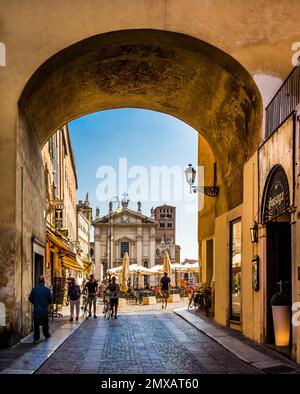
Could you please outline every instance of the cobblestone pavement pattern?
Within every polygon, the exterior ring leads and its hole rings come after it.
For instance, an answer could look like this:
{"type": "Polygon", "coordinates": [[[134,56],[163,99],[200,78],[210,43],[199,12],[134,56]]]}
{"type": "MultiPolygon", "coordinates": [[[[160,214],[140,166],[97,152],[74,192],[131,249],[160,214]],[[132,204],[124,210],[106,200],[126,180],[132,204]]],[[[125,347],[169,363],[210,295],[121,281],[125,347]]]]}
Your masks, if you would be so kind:
{"type": "Polygon", "coordinates": [[[217,373],[259,373],[259,371],[240,360],[232,354],[173,313],[165,311],[155,313],[129,314],[120,315],[118,319],[108,321],[101,317],[86,320],[76,332],[70,336],[60,348],[42,366],[36,373],[42,374],[51,373],[131,374],[170,373],[170,374],[217,373]]]}

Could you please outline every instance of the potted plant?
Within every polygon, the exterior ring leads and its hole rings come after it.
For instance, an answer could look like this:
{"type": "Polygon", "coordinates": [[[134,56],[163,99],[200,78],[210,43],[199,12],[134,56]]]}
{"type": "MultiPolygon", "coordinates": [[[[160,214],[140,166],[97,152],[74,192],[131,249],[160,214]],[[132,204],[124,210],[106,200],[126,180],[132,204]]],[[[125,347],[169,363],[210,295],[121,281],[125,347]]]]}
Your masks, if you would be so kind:
{"type": "Polygon", "coordinates": [[[274,326],[275,340],[276,346],[288,346],[290,339],[290,308],[288,298],[285,294],[281,292],[277,292],[272,296],[271,300],[273,320],[274,326]]]}

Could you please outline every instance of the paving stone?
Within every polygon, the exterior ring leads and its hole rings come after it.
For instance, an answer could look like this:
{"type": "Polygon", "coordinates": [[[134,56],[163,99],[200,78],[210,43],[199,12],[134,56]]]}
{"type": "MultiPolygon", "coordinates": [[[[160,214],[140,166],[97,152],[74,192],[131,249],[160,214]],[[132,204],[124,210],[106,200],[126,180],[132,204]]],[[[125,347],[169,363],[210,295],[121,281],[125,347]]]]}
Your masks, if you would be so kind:
{"type": "Polygon", "coordinates": [[[38,371],[39,375],[50,371],[64,373],[70,372],[74,373],[141,374],[161,373],[182,374],[205,373],[232,373],[233,369],[239,373],[255,373],[256,369],[244,363],[229,352],[180,318],[171,312],[137,313],[122,315],[118,321],[108,322],[101,318],[96,321],[90,319],[85,321],[38,371]],[[81,360],[71,365],[67,362],[69,358],[81,360]]]}
{"type": "Polygon", "coordinates": [[[205,317],[194,311],[188,311],[185,309],[179,309],[173,311],[209,337],[214,339],[215,345],[213,346],[206,341],[205,348],[207,353],[211,355],[211,357],[215,358],[214,354],[218,354],[219,361],[227,364],[235,368],[234,371],[245,373],[243,367],[226,356],[225,356],[218,350],[220,345],[225,349],[229,351],[229,354],[237,356],[237,359],[245,361],[246,365],[252,366],[264,373],[264,369],[280,366],[288,366],[293,374],[294,370],[299,372],[299,368],[292,361],[284,360],[282,356],[273,351],[271,351],[264,346],[253,341],[245,337],[240,333],[231,329],[221,327],[217,324],[210,321],[205,317]]]}

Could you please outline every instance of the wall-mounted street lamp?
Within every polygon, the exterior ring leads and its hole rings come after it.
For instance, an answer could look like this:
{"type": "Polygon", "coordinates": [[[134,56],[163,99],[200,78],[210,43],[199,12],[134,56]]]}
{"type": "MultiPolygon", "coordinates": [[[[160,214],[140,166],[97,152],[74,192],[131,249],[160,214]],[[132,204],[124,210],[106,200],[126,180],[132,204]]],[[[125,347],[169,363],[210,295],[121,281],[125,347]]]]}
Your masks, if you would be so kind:
{"type": "Polygon", "coordinates": [[[210,197],[216,197],[219,193],[219,186],[216,186],[216,167],[214,164],[214,186],[195,186],[193,185],[195,181],[196,174],[196,170],[192,167],[192,164],[189,164],[186,170],[184,171],[187,182],[189,184],[190,188],[190,192],[194,192],[195,193],[198,191],[210,197]]]}
{"type": "Polygon", "coordinates": [[[254,243],[258,243],[258,225],[256,221],[255,220],[254,226],[251,228],[250,229],[251,242],[254,243]]]}

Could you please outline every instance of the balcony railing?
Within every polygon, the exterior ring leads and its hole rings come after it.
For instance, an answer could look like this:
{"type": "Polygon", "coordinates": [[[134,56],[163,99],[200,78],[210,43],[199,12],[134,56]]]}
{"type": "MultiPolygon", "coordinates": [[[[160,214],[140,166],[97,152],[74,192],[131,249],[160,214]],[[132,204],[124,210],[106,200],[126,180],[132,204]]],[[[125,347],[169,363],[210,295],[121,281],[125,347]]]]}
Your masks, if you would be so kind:
{"type": "Polygon", "coordinates": [[[300,102],[300,66],[294,68],[282,85],[266,109],[266,139],[289,117],[296,107],[300,102]]]}

